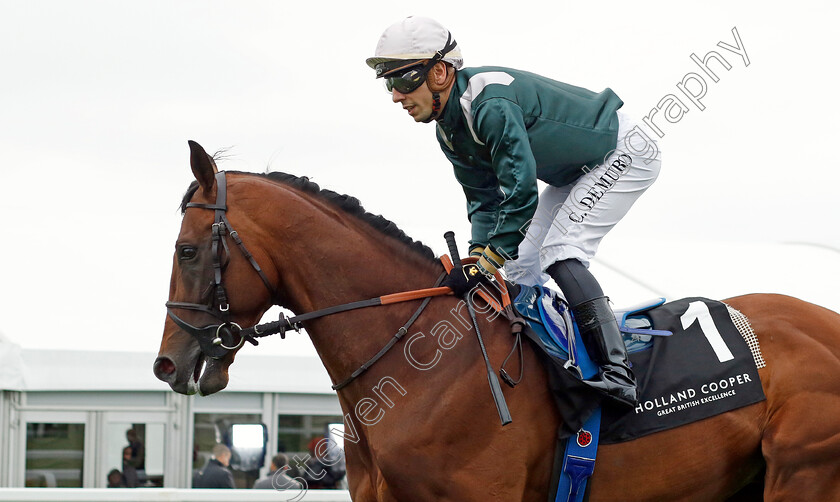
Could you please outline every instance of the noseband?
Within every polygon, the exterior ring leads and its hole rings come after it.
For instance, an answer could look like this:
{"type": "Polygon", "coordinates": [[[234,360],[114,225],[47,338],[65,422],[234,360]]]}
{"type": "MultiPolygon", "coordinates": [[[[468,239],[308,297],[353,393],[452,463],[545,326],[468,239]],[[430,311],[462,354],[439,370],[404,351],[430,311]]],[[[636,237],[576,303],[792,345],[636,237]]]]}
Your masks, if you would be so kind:
{"type": "Polygon", "coordinates": [[[229,236],[237,245],[261,279],[270,293],[272,300],[276,296],[275,290],[254,258],[230,224],[226,216],[226,179],[224,170],[215,174],[217,192],[215,204],[187,203],[185,209],[194,208],[214,210],[214,222],[211,227],[211,248],[214,274],[213,285],[215,293],[211,306],[204,304],[168,301],[166,305],[168,315],[180,328],[196,338],[203,353],[214,359],[220,359],[230,351],[240,348],[246,340],[255,345],[258,345],[253,336],[242,332],[241,326],[229,320],[229,305],[226,291],[222,281],[222,273],[224,266],[224,257],[229,256],[229,249],[226,237],[229,236]],[[219,319],[221,323],[199,327],[189,324],[174,313],[173,309],[182,309],[202,312],[219,319]]]}

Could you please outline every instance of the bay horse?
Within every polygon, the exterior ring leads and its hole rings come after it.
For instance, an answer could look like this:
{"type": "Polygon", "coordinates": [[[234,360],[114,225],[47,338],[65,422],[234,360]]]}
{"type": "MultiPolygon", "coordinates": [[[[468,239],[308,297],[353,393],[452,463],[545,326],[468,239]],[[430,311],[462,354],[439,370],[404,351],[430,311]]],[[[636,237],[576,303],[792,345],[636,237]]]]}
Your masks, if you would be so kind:
{"type": "MultiPolygon", "coordinates": [[[[321,189],[306,179],[277,174],[225,173],[226,207],[218,208],[219,179],[214,161],[198,144],[190,141],[192,170],[196,179],[182,201],[183,221],[176,243],[169,297],[172,315],[167,316],[154,374],[178,393],[212,394],[225,388],[238,345],[211,359],[204,355],[196,339],[184,327],[212,322],[214,295],[224,286],[227,319],[242,326],[254,326],[274,303],[300,314],[395,292],[433,287],[444,269],[429,248],[413,241],[384,218],[365,213],[356,200],[321,189]],[[210,235],[220,214],[244,252],[210,235]]],[[[484,362],[471,328],[456,317],[459,299],[450,295],[432,298],[403,339],[364,372],[337,392],[345,418],[345,451],[350,493],[354,501],[544,501],[549,498],[554,440],[561,424],[547,381],[547,373],[530,344],[524,344],[524,376],[517,388],[503,388],[514,422],[502,428],[488,389],[484,362]]],[[[601,445],[590,491],[591,501],[733,500],[806,501],[840,500],[840,314],[782,294],[753,294],[724,300],[750,319],[767,366],[758,371],[767,400],[694,423],[619,444],[601,445]]],[[[420,299],[342,312],[307,321],[304,327],[334,384],[341,382],[378,351],[417,310],[420,299]]],[[[497,366],[511,347],[510,325],[477,316],[489,358],[497,366]]]]}

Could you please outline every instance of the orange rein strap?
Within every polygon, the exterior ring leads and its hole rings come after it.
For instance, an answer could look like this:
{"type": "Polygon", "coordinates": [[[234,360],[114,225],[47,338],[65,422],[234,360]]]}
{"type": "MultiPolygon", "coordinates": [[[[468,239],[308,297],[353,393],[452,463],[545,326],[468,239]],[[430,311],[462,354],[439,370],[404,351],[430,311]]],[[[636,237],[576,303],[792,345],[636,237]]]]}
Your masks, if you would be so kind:
{"type": "Polygon", "coordinates": [[[449,294],[453,291],[447,287],[436,287],[434,288],[430,288],[410,291],[390,294],[379,297],[381,305],[385,305],[407,301],[449,294]]]}
{"type": "MultiPolygon", "coordinates": [[[[391,304],[419,299],[426,299],[451,293],[451,289],[447,287],[435,287],[417,290],[390,294],[364,300],[338,305],[288,318],[281,312],[278,320],[241,330],[242,335],[257,338],[280,333],[281,337],[285,337],[285,332],[290,329],[298,331],[302,328],[302,322],[346,311],[375,306],[391,304]]],[[[446,274],[442,274],[435,283],[440,284],[446,274]]]]}

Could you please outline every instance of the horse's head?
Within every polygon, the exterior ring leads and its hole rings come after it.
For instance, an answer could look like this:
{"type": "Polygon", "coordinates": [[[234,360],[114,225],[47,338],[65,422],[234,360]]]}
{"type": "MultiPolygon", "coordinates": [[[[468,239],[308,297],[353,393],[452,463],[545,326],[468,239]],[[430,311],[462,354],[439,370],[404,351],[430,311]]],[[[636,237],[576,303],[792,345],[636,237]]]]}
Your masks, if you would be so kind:
{"type": "Polygon", "coordinates": [[[191,167],[196,180],[187,192],[182,208],[184,215],[174,254],[167,314],[159,354],[154,364],[154,374],[161,380],[168,383],[174,391],[185,394],[201,393],[206,396],[222,389],[228,384],[228,369],[244,340],[239,333],[240,326],[254,325],[272,304],[274,291],[266,274],[273,274],[274,270],[264,270],[257,264],[259,259],[268,264],[264,250],[251,241],[248,249],[238,231],[248,230],[253,238],[257,235],[248,211],[227,207],[228,188],[225,173],[219,173],[213,160],[199,144],[190,141],[191,167]],[[254,282],[259,277],[266,287],[254,282]]]}

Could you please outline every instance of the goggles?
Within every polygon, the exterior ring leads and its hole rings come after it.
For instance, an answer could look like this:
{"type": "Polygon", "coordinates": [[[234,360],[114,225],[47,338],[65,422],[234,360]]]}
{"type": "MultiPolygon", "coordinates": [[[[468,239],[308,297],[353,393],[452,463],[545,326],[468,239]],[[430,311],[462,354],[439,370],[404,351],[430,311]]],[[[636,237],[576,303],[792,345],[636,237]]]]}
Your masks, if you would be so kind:
{"type": "Polygon", "coordinates": [[[427,65],[420,64],[409,68],[397,75],[388,77],[384,77],[384,82],[386,90],[390,92],[395,89],[402,94],[408,94],[414,91],[418,88],[425,82],[428,71],[432,68],[427,65]]]}

